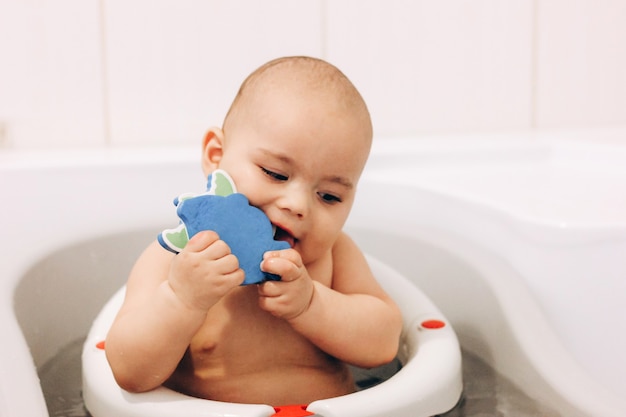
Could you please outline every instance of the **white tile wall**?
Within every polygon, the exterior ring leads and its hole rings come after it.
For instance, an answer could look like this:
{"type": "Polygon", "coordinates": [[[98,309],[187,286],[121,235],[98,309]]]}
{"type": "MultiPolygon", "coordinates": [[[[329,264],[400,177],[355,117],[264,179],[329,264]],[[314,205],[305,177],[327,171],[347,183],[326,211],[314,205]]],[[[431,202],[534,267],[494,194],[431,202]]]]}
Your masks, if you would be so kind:
{"type": "Polygon", "coordinates": [[[208,126],[220,124],[241,82],[254,69],[264,62],[277,56],[294,54],[321,55],[321,7],[319,1],[295,2],[289,0],[255,1],[213,0],[209,1],[137,0],[105,0],[105,10],[107,41],[107,68],[109,76],[110,106],[112,143],[119,144],[199,143],[208,126]]]}
{"type": "Polygon", "coordinates": [[[33,147],[74,146],[88,146],[101,145],[104,140],[102,97],[102,81],[100,45],[100,22],[98,0],[0,0],[0,146],[33,147]]]}
{"type": "Polygon", "coordinates": [[[528,127],[530,122],[531,50],[532,11],[531,2],[524,0],[501,1],[497,0],[448,1],[411,0],[353,0],[329,3],[328,56],[330,60],[344,66],[363,91],[372,112],[377,132],[384,135],[413,133],[427,131],[505,129],[528,127]]]}
{"type": "Polygon", "coordinates": [[[279,55],[305,54],[323,57],[338,65],[357,85],[369,103],[377,134],[382,136],[455,131],[479,131],[626,124],[626,3],[621,0],[328,0],[297,1],[279,0],[0,0],[0,147],[67,147],[71,146],[183,144],[198,143],[207,127],[220,122],[242,79],[259,64],[279,55]]]}
{"type": "Polygon", "coordinates": [[[622,0],[542,0],[538,2],[537,19],[537,86],[536,119],[538,127],[589,126],[619,124],[626,124],[626,3],[622,0]]]}

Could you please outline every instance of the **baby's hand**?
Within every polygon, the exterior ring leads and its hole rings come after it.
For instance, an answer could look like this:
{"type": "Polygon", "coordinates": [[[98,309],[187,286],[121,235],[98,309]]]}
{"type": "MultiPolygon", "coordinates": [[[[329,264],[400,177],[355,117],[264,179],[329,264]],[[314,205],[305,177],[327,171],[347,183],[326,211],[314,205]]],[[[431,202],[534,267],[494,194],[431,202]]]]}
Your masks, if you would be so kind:
{"type": "Polygon", "coordinates": [[[191,309],[207,311],[228,292],[242,283],[244,279],[244,271],[240,269],[238,259],[232,254],[228,245],[213,231],[204,231],[198,233],[188,242],[183,251],[174,257],[171,263],[168,279],[170,286],[181,302],[191,309]]]}
{"type": "Polygon", "coordinates": [[[302,261],[300,254],[292,248],[278,251],[270,251],[265,253],[261,266],[262,271],[281,276],[281,281],[266,281],[258,286],[260,307],[277,317],[289,320],[294,319],[306,311],[310,304],[314,293],[314,285],[302,261]]]}

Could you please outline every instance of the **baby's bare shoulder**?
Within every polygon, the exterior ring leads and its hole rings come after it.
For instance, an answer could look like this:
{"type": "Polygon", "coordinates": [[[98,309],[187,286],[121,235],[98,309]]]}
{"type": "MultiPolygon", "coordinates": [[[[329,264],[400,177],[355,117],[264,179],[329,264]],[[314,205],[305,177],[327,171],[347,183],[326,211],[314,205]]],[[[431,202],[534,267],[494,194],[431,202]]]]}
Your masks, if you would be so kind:
{"type": "Polygon", "coordinates": [[[332,249],[333,269],[333,283],[332,288],[343,293],[368,292],[373,291],[375,294],[379,292],[378,285],[370,269],[364,254],[357,245],[347,234],[342,232],[332,249]]]}

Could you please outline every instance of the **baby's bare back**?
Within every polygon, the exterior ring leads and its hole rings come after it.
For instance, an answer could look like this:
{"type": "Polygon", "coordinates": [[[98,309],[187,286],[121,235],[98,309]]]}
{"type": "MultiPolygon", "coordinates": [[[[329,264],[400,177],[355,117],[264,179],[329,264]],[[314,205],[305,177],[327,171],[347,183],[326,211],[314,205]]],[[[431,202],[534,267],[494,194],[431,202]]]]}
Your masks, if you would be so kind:
{"type": "Polygon", "coordinates": [[[292,404],[307,404],[315,400],[347,394],[354,390],[353,380],[346,365],[324,353],[292,329],[284,320],[276,318],[258,307],[258,296],[256,286],[247,286],[233,290],[211,309],[203,326],[193,339],[183,359],[174,373],[166,383],[169,387],[181,392],[198,397],[222,401],[246,403],[262,403],[274,406],[292,404]]]}

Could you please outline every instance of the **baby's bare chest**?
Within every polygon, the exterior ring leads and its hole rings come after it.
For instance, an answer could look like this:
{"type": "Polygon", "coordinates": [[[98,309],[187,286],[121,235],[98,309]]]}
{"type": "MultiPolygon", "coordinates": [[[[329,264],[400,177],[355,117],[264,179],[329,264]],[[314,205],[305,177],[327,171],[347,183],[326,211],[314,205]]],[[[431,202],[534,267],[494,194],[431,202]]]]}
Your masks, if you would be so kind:
{"type": "Polygon", "coordinates": [[[258,293],[255,285],[235,289],[211,309],[203,325],[192,340],[188,353],[192,358],[195,368],[226,368],[236,372],[241,372],[284,365],[319,366],[328,360],[327,356],[302,336],[293,330],[287,322],[273,316],[260,308],[258,304],[258,293]]]}

